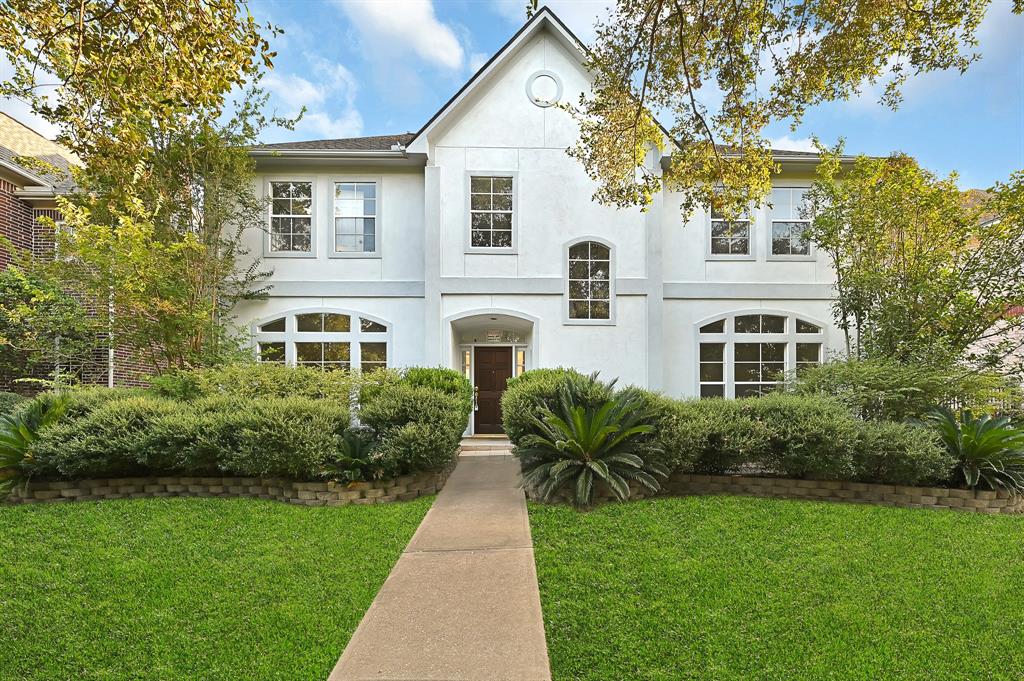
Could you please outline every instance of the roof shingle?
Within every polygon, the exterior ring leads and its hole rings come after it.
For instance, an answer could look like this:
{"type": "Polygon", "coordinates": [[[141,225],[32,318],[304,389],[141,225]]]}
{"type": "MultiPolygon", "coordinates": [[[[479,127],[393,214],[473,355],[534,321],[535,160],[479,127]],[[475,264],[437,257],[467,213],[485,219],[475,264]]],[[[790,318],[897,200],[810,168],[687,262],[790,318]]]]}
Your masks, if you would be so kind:
{"type": "Polygon", "coordinates": [[[407,132],[400,134],[347,138],[277,143],[256,145],[251,148],[255,150],[339,150],[362,151],[389,151],[394,145],[406,146],[415,137],[415,133],[407,132]]]}

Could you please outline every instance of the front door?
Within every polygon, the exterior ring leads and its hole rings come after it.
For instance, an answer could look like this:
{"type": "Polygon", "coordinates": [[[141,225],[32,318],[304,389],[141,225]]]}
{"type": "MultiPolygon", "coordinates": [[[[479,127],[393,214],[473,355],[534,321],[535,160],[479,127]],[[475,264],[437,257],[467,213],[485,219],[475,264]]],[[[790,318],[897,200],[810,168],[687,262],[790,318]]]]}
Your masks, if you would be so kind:
{"type": "Polygon", "coordinates": [[[512,374],[512,347],[476,347],[475,352],[475,384],[477,391],[477,410],[475,414],[475,434],[492,434],[503,433],[500,402],[503,393],[512,374]]]}

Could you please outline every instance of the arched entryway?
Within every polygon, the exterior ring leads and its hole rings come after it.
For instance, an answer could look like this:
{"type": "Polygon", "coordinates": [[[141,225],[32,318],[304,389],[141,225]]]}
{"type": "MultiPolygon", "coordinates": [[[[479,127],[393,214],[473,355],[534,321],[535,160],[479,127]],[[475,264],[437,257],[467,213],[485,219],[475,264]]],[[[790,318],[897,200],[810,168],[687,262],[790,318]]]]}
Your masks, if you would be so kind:
{"type": "Polygon", "coordinates": [[[501,421],[500,401],[508,380],[533,367],[536,354],[536,332],[537,320],[520,313],[504,310],[470,311],[448,319],[452,351],[452,367],[462,372],[474,386],[474,411],[470,421],[468,432],[475,435],[500,434],[504,432],[501,421]]]}

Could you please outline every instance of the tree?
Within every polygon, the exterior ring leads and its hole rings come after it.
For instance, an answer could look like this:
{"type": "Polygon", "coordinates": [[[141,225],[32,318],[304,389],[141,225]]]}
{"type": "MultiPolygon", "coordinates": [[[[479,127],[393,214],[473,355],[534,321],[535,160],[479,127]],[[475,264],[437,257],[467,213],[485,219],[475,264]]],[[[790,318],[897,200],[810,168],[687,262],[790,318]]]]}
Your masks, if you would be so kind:
{"type": "Polygon", "coordinates": [[[0,95],[19,97],[30,103],[34,111],[58,127],[58,139],[83,162],[72,173],[80,191],[58,201],[65,225],[56,238],[62,257],[52,267],[91,303],[118,344],[127,344],[147,356],[157,369],[215,362],[237,351],[225,313],[238,299],[261,294],[251,286],[261,275],[257,261],[242,262],[241,231],[263,225],[261,200],[256,196],[252,161],[245,150],[268,120],[260,113],[266,100],[258,88],[263,69],[271,67],[274,54],[244,4],[223,0],[9,0],[0,11],[0,49],[15,66],[15,76],[0,86],[0,95]],[[227,101],[233,91],[244,93],[225,124],[227,101]]]}
{"type": "Polygon", "coordinates": [[[28,256],[15,250],[12,244],[6,243],[3,247],[16,254],[16,261],[0,271],[0,375],[7,379],[77,377],[93,362],[99,329],[80,302],[66,292],[58,283],[36,268],[28,256]]]}
{"type": "Polygon", "coordinates": [[[859,157],[847,171],[842,170],[839,159],[841,145],[831,150],[823,150],[816,180],[808,194],[808,210],[813,219],[808,236],[830,258],[836,274],[835,320],[846,335],[848,353],[855,358],[889,358],[900,362],[942,366],[966,360],[976,365],[996,366],[1024,344],[1019,322],[1014,322],[1007,313],[1024,303],[1024,173],[1017,173],[1005,184],[997,184],[983,201],[968,201],[956,185],[956,175],[940,179],[903,154],[885,158],[859,157]]]}
{"type": "Polygon", "coordinates": [[[123,170],[143,160],[154,135],[173,131],[183,120],[203,111],[213,121],[225,106],[227,93],[257,78],[262,68],[271,66],[274,54],[253,17],[233,0],[6,0],[0,12],[0,50],[14,66],[14,76],[0,85],[0,95],[26,100],[36,113],[59,127],[58,141],[89,164],[93,175],[103,172],[91,162],[101,157],[122,178],[133,176],[123,170]]]}
{"type": "MultiPolygon", "coordinates": [[[[769,122],[790,120],[795,128],[808,106],[851,97],[866,83],[887,82],[882,101],[895,108],[899,103],[901,86],[908,76],[938,69],[965,70],[979,55],[966,51],[976,47],[976,31],[990,0],[912,0],[908,2],[823,0],[744,2],[729,0],[618,0],[614,12],[597,26],[597,37],[587,63],[594,76],[593,91],[570,108],[581,126],[580,142],[571,150],[599,186],[594,198],[615,205],[647,205],[655,192],[663,187],[681,193],[683,211],[715,203],[733,217],[768,194],[774,163],[763,133],[769,122]],[[659,174],[646,161],[650,148],[663,148],[667,137],[671,146],[671,164],[659,174]],[[669,122],[667,130],[661,130],[648,112],[655,112],[669,122]]],[[[1024,12],[1024,0],[1014,0],[1014,12],[1024,12]]]]}
{"type": "Polygon", "coordinates": [[[239,300],[262,297],[263,292],[256,283],[269,275],[241,244],[245,229],[263,229],[265,202],[257,195],[253,164],[247,150],[260,128],[258,109],[264,97],[255,94],[244,102],[236,115],[226,125],[198,119],[153,143],[147,171],[149,182],[127,203],[113,191],[74,197],[61,203],[65,223],[58,234],[58,251],[69,256],[54,263],[63,279],[90,298],[114,338],[143,354],[155,370],[215,364],[240,357],[240,339],[231,325],[230,311],[239,300]]]}

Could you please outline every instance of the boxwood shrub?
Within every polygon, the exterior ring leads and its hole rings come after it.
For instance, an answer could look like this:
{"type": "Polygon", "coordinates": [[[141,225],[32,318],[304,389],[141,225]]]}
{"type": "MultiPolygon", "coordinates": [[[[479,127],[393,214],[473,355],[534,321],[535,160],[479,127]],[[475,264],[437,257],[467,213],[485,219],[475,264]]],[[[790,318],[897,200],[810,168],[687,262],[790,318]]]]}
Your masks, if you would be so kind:
{"type": "Polygon", "coordinates": [[[28,400],[28,398],[18,394],[11,392],[0,391],[0,416],[10,414],[16,406],[28,400]]]}
{"type": "MultiPolygon", "coordinates": [[[[907,485],[941,483],[949,479],[954,464],[927,429],[909,424],[863,420],[857,417],[843,401],[819,395],[774,393],[761,397],[738,399],[679,400],[647,391],[644,398],[655,431],[645,444],[673,471],[713,474],[748,472],[799,478],[850,480],[907,485]]],[[[514,445],[533,429],[533,417],[539,405],[551,405],[562,382],[581,380],[583,375],[568,369],[532,370],[511,381],[501,403],[506,432],[514,445]]],[[[596,403],[608,398],[596,393],[589,397],[596,403]]]]}
{"type": "Polygon", "coordinates": [[[348,424],[347,406],[301,397],[253,399],[237,398],[208,398],[189,403],[156,396],[128,396],[123,399],[113,399],[76,418],[70,418],[44,431],[32,449],[36,463],[32,474],[72,478],[107,477],[177,472],[255,476],[280,476],[301,479],[320,478],[326,464],[338,454],[338,440],[348,424]]]}
{"type": "Polygon", "coordinates": [[[501,402],[503,425],[506,434],[513,444],[519,442],[523,436],[534,430],[533,419],[539,405],[552,408],[560,386],[569,381],[575,382],[578,388],[575,392],[581,396],[581,402],[589,406],[606,401],[611,395],[611,391],[603,383],[586,381],[586,376],[572,369],[562,368],[529,370],[518,377],[509,380],[501,402]]]}
{"type": "Polygon", "coordinates": [[[957,460],[939,440],[935,430],[918,425],[890,422],[867,422],[861,424],[858,446],[854,449],[854,478],[860,482],[897,484],[904,485],[943,484],[951,479],[957,460]]]}
{"type": "MultiPolygon", "coordinates": [[[[392,460],[405,470],[434,470],[442,468],[456,456],[471,411],[471,399],[464,388],[446,377],[441,380],[448,387],[442,390],[424,384],[423,374],[412,380],[400,380],[375,386],[370,392],[363,390],[358,419],[379,437],[378,454],[392,460]]],[[[468,385],[468,381],[455,372],[451,372],[468,385]]]]}
{"type": "Polygon", "coordinates": [[[151,389],[82,388],[72,392],[64,420],[45,431],[33,447],[32,476],[78,478],[175,473],[316,479],[328,476],[345,448],[344,434],[354,426],[351,406],[363,387],[365,395],[359,416],[375,446],[374,472],[385,469],[396,474],[442,468],[455,456],[470,413],[472,394],[468,381],[457,372],[441,369],[377,372],[363,375],[270,365],[246,365],[175,373],[159,378],[151,389]]]}

